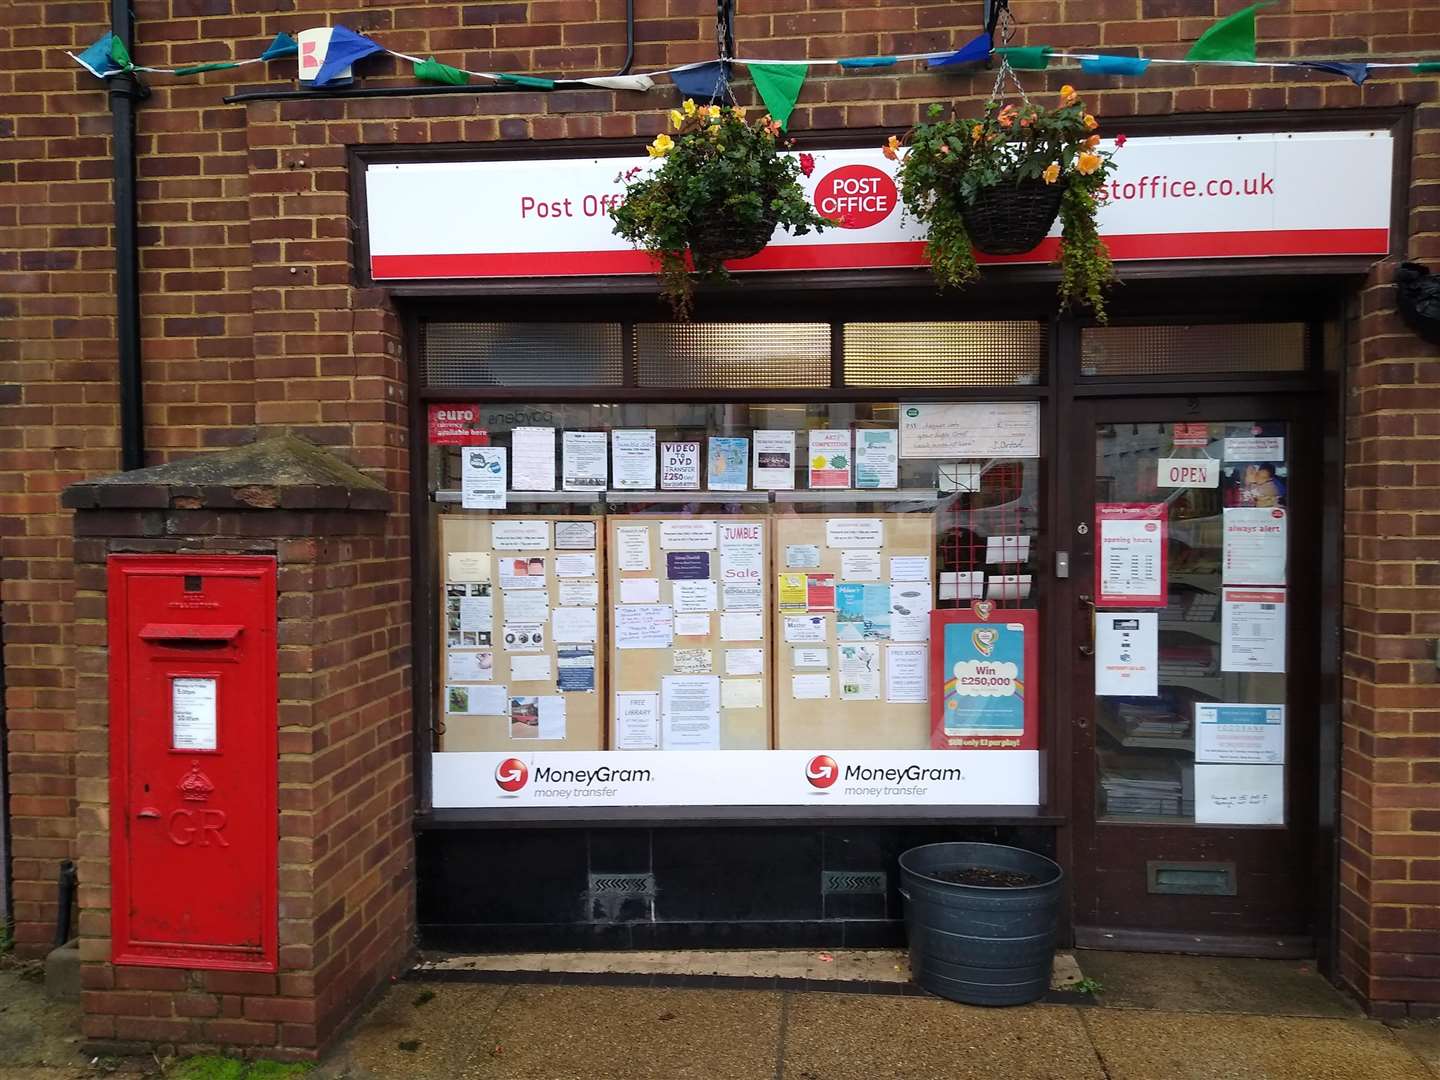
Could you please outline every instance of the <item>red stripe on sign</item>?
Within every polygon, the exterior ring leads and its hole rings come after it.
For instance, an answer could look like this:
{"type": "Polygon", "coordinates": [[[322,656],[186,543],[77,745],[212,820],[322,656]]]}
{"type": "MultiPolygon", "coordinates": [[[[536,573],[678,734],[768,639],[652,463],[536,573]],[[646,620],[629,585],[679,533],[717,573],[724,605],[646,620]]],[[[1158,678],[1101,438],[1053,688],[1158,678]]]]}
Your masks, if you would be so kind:
{"type": "MultiPolygon", "coordinates": [[[[1116,235],[1105,238],[1116,261],[1329,255],[1385,255],[1389,248],[1388,230],[1380,228],[1252,231],[1116,235]]],[[[654,263],[643,251],[373,255],[370,269],[375,280],[624,275],[654,273],[654,263]]],[[[922,241],[880,243],[772,245],[752,258],[731,262],[732,269],[754,271],[915,267],[925,265],[922,241]]],[[[1051,237],[1031,252],[1010,256],[977,255],[977,261],[987,264],[1028,264],[1052,262],[1058,255],[1059,239],[1051,237]]]]}

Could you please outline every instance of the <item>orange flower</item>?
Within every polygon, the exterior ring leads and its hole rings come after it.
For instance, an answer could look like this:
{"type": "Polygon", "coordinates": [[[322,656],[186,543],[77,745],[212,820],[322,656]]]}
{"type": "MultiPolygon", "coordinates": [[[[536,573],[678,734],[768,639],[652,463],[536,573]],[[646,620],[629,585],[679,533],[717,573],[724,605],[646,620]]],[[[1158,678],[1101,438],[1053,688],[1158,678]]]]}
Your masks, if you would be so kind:
{"type": "Polygon", "coordinates": [[[1093,134],[1088,138],[1086,139],[1084,145],[1092,149],[1097,146],[1101,140],[1099,134],[1093,134]]]}
{"type": "Polygon", "coordinates": [[[1077,156],[1076,166],[1081,175],[1088,175],[1093,173],[1100,167],[1102,160],[1098,154],[1091,152],[1082,152],[1077,156]]]}
{"type": "Polygon", "coordinates": [[[1077,94],[1073,86],[1067,84],[1062,87],[1060,92],[1061,106],[1068,107],[1075,104],[1079,99],[1077,94]]]}
{"type": "Polygon", "coordinates": [[[974,124],[971,130],[972,142],[979,142],[983,135],[983,128],[981,124],[974,124]]]}
{"type": "Polygon", "coordinates": [[[941,143],[939,150],[941,155],[949,155],[951,151],[949,145],[941,143]]]}
{"type": "Polygon", "coordinates": [[[1004,128],[1010,128],[1015,118],[1017,111],[1014,105],[1007,105],[1002,108],[997,117],[998,124],[1004,128]]]}
{"type": "Polygon", "coordinates": [[[1087,130],[1094,130],[1099,126],[1098,122],[1094,116],[1088,113],[1084,115],[1083,122],[1087,130]]]}
{"type": "Polygon", "coordinates": [[[1042,175],[1047,184],[1052,184],[1057,181],[1060,173],[1060,167],[1058,163],[1051,163],[1044,171],[1042,175]]]}
{"type": "Polygon", "coordinates": [[[898,160],[898,151],[900,144],[899,137],[891,135],[882,150],[885,157],[890,160],[898,160]]]}

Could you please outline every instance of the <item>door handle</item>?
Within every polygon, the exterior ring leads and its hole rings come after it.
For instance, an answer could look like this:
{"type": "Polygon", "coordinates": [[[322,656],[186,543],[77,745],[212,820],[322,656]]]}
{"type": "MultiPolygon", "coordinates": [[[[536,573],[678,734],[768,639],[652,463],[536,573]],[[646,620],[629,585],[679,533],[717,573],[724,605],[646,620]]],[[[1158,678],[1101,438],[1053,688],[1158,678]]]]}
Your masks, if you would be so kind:
{"type": "Polygon", "coordinates": [[[1079,594],[1078,600],[1081,610],[1088,613],[1085,638],[1078,646],[1079,655],[1083,658],[1090,658],[1094,656],[1096,606],[1091,595],[1087,594],[1079,594]]]}
{"type": "Polygon", "coordinates": [[[152,807],[147,807],[140,809],[137,813],[137,817],[144,819],[158,819],[162,816],[159,811],[152,807]]]}

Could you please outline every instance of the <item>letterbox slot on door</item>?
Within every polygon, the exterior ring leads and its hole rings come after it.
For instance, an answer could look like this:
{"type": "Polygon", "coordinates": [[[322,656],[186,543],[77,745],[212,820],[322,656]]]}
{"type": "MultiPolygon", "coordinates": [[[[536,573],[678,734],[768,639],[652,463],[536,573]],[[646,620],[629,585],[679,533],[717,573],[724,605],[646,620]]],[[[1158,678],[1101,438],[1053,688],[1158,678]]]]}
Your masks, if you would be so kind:
{"type": "Polygon", "coordinates": [[[276,560],[262,556],[177,556],[115,555],[109,562],[112,957],[117,964],[275,972],[278,944],[276,560]]]}

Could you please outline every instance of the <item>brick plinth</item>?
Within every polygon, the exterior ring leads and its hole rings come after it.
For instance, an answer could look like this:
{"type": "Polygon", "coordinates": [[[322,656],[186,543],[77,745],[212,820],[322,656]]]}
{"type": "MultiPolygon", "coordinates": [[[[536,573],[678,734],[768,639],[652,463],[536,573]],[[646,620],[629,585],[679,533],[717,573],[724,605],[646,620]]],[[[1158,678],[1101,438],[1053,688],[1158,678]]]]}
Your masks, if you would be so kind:
{"type": "MultiPolygon", "coordinates": [[[[75,516],[76,754],[77,829],[84,1034],[98,1050],[241,1048],[271,1057],[312,1058],[378,987],[404,967],[414,947],[411,722],[407,624],[408,586],[388,556],[387,514],[310,496],[285,500],[322,504],[312,509],[212,509],[193,489],[157,500],[158,487],[137,485],[102,495],[111,506],[83,509],[75,516]],[[261,974],[118,966],[110,963],[106,558],[119,552],[268,554],[277,558],[279,710],[279,972],[261,974]],[[148,507],[123,507],[127,495],[148,507]]],[[[98,502],[93,485],[71,502],[98,502]]],[[[228,501],[211,488],[212,501],[228,501]]]]}

